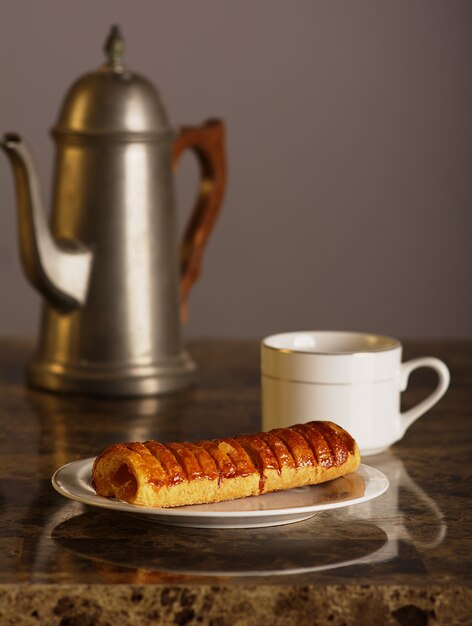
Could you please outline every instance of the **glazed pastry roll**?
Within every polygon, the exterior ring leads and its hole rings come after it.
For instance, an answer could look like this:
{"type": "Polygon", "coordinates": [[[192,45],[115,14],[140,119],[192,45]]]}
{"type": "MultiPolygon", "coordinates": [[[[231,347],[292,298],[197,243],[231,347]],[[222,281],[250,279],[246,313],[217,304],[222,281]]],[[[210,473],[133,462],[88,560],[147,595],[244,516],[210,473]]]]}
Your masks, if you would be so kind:
{"type": "Polygon", "coordinates": [[[160,443],[156,441],[112,445],[96,458],[92,472],[92,484],[98,495],[148,507],[169,507],[223,501],[325,482],[354,471],[360,465],[360,454],[356,441],[343,429],[334,423],[315,421],[255,434],[242,435],[231,438],[175,443],[160,443]]]}

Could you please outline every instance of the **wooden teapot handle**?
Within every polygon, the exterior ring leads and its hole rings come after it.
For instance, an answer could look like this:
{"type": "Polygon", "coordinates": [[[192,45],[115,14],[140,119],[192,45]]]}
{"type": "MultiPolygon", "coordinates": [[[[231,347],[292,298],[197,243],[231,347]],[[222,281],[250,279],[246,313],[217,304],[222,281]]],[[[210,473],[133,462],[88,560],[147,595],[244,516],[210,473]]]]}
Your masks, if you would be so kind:
{"type": "Polygon", "coordinates": [[[183,152],[189,148],[196,154],[200,167],[200,182],[198,195],[182,240],[180,254],[181,287],[180,312],[182,322],[186,322],[188,318],[188,297],[191,287],[200,276],[203,253],[208,238],[219,215],[226,184],[226,167],[224,137],[225,133],[223,121],[218,120],[209,120],[200,126],[192,127],[181,127],[173,145],[172,154],[172,167],[176,168],[183,152]]]}

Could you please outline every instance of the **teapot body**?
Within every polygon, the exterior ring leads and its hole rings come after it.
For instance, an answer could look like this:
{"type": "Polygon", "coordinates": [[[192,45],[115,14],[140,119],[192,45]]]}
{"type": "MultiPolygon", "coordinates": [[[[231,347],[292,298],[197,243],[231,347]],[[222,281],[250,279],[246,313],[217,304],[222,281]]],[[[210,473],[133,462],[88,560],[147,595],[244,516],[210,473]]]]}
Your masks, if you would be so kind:
{"type": "Polygon", "coordinates": [[[179,311],[179,267],[176,216],[171,159],[173,134],[169,133],[158,137],[124,133],[104,137],[81,134],[55,132],[57,145],[51,224],[54,240],[78,242],[94,252],[85,305],[68,312],[60,311],[46,301],[43,306],[40,339],[36,354],[29,368],[29,378],[32,385],[60,391],[78,391],[110,395],[137,395],[167,392],[190,385],[195,367],[183,348],[179,311]]]}

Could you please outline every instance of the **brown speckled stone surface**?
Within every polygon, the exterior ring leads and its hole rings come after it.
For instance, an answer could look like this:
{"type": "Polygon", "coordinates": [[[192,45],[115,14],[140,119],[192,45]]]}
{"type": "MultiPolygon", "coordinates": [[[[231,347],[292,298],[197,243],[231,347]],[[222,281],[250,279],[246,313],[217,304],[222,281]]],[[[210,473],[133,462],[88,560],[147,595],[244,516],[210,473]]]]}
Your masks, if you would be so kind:
{"type": "MultiPolygon", "coordinates": [[[[83,626],[170,624],[220,626],[309,625],[348,626],[378,624],[407,626],[472,625],[472,526],[471,522],[472,400],[472,342],[410,342],[405,349],[405,358],[433,354],[445,360],[451,368],[452,387],[437,406],[411,427],[402,441],[385,454],[367,458],[367,464],[381,468],[392,481],[388,492],[376,500],[353,507],[321,513],[311,519],[291,525],[260,529],[220,530],[172,528],[65,500],[51,488],[50,477],[56,468],[69,461],[95,455],[110,442],[147,439],[186,440],[255,431],[260,423],[259,355],[257,342],[219,341],[195,341],[189,346],[199,366],[199,384],[194,390],[172,397],[109,401],[46,394],[24,387],[22,370],[33,347],[30,341],[11,340],[0,343],[0,477],[1,528],[0,533],[0,625],[83,626]]],[[[409,390],[404,395],[405,408],[425,396],[435,381],[432,373],[414,373],[409,390]]]]}

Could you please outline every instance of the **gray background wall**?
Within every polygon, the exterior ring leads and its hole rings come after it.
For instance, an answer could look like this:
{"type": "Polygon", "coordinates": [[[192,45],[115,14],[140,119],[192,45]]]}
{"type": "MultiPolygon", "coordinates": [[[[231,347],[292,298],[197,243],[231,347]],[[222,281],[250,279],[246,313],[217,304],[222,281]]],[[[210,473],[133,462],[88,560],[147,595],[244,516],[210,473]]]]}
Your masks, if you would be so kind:
{"type": "MultiPolygon", "coordinates": [[[[102,63],[102,44],[111,23],[120,23],[126,36],[126,63],[158,85],[173,123],[199,123],[209,116],[221,116],[228,124],[229,187],[222,216],[206,253],[203,277],[191,296],[189,335],[260,337],[277,331],[314,328],[371,330],[404,337],[472,337],[472,2],[448,0],[361,1],[199,0],[194,2],[130,1],[3,0],[0,5],[0,129],[21,131],[38,158],[45,196],[50,196],[53,150],[48,133],[67,87],[80,74],[102,63]]],[[[6,159],[0,156],[0,191],[1,335],[35,335],[40,301],[22,276],[18,255],[12,176],[6,159]]],[[[196,185],[196,166],[191,156],[185,156],[177,180],[182,223],[188,213],[196,185]]]]}

